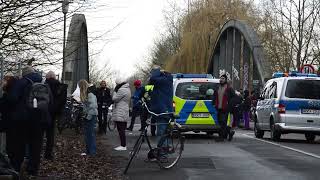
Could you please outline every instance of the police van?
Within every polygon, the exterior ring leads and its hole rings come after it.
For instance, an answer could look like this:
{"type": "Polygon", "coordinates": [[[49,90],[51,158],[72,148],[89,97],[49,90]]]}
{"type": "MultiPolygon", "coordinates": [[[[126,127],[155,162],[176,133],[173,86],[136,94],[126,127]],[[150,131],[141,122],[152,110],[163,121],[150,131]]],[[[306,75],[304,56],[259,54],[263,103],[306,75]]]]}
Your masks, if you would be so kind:
{"type": "Polygon", "coordinates": [[[213,96],[214,92],[218,87],[219,79],[215,79],[209,74],[174,74],[173,93],[173,103],[175,114],[179,115],[179,119],[175,119],[181,125],[185,131],[204,132],[208,134],[213,134],[214,132],[218,132],[219,128],[217,117],[217,112],[212,103],[213,96]]]}
{"type": "Polygon", "coordinates": [[[257,105],[254,130],[255,136],[258,138],[262,138],[265,131],[270,131],[271,139],[276,141],[280,140],[282,134],[293,133],[300,133],[304,134],[307,141],[311,142],[315,140],[316,135],[320,135],[320,78],[315,74],[307,74],[293,72],[289,73],[274,73],[273,78],[266,82],[257,105]]]}

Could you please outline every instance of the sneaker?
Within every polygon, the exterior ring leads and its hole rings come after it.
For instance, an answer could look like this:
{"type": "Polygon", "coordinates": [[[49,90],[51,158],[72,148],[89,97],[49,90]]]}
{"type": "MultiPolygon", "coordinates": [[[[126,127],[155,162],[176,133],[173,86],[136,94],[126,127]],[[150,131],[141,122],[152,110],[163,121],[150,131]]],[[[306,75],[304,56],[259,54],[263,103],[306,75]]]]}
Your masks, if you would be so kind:
{"type": "Polygon", "coordinates": [[[88,154],[85,153],[81,153],[81,156],[86,156],[88,154]]]}
{"type": "Polygon", "coordinates": [[[119,147],[114,148],[114,150],[119,151],[126,151],[127,149],[128,148],[121,146],[117,146],[119,147]]]}

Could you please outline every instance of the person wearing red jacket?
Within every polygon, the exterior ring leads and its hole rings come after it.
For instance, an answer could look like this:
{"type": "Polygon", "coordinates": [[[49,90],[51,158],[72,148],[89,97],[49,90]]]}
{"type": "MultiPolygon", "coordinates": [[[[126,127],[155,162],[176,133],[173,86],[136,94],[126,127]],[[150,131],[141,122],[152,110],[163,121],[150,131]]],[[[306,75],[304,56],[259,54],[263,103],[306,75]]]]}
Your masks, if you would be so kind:
{"type": "Polygon", "coordinates": [[[227,83],[227,76],[224,74],[220,76],[220,83],[218,88],[215,92],[214,95],[214,103],[216,110],[217,108],[218,116],[218,120],[221,128],[220,137],[224,139],[228,139],[230,142],[232,139],[235,131],[231,131],[231,127],[228,127],[228,121],[229,115],[232,111],[232,104],[231,99],[235,96],[235,92],[233,88],[227,83]]]}

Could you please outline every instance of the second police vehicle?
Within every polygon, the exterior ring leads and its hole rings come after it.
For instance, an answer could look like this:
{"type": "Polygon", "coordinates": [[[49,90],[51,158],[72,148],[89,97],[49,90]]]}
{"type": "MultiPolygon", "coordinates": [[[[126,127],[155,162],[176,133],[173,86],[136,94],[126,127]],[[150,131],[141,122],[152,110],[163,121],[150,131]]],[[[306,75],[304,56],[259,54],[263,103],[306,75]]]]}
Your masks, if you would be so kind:
{"type": "Polygon", "coordinates": [[[282,134],[293,133],[301,133],[305,135],[306,140],[310,142],[315,140],[316,135],[320,135],[320,78],[315,74],[306,74],[294,72],[289,73],[274,73],[273,78],[266,82],[257,105],[254,130],[256,138],[262,138],[265,131],[270,131],[271,137],[274,141],[280,140],[282,134]]]}
{"type": "Polygon", "coordinates": [[[205,132],[210,135],[214,133],[219,131],[219,127],[217,117],[217,112],[212,104],[213,94],[217,88],[219,83],[219,79],[215,79],[209,74],[173,74],[174,81],[173,82],[173,103],[175,114],[180,115],[179,119],[176,119],[177,122],[182,125],[184,131],[205,132]]]}

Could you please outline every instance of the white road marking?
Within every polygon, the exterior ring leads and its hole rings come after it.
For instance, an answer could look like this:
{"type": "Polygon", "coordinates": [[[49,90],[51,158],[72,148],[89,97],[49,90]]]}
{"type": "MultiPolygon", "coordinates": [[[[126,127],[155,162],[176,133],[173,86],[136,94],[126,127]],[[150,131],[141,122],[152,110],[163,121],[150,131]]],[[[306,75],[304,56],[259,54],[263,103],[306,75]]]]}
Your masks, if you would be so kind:
{"type": "Polygon", "coordinates": [[[320,159],[320,156],[312,153],[307,152],[297,149],[287,146],[276,143],[261,139],[256,138],[251,136],[247,134],[242,134],[242,135],[256,140],[270,144],[274,145],[275,146],[276,146],[290,150],[306,155],[319,159],[320,159]]]}

